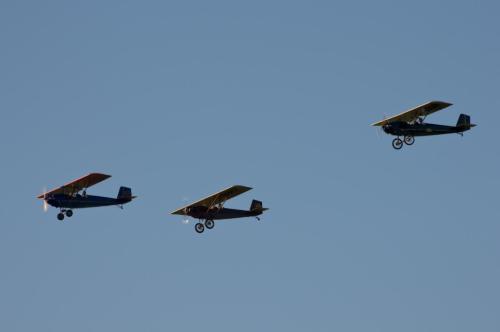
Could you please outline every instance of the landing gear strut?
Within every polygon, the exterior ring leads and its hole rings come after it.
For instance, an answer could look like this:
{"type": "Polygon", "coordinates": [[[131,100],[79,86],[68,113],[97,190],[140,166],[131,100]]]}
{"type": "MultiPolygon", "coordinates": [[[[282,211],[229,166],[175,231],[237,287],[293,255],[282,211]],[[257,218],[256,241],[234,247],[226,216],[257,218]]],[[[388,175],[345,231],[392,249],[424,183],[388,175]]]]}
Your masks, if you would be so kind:
{"type": "Polygon", "coordinates": [[[403,141],[398,137],[396,138],[392,141],[392,145],[394,149],[398,150],[402,148],[403,144],[403,141]]]}

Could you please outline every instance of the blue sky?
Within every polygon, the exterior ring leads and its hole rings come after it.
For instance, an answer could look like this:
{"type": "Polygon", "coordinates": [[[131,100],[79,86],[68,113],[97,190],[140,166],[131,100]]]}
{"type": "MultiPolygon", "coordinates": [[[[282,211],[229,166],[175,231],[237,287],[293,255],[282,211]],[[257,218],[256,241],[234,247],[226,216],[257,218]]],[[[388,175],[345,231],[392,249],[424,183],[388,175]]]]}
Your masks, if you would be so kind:
{"type": "Polygon", "coordinates": [[[268,1],[239,2],[87,1],[4,1],[0,3],[0,113],[0,146],[3,154],[0,223],[0,329],[7,331],[200,331],[278,331],[499,331],[500,325],[498,173],[500,158],[498,145],[500,58],[498,3],[494,1],[377,1],[328,2],[268,1]],[[427,120],[454,125],[460,113],[470,114],[477,127],[467,134],[417,139],[413,147],[394,152],[390,138],[369,126],[372,122],[430,100],[447,100],[455,105],[427,120]],[[114,175],[110,180],[91,189],[89,193],[115,196],[120,185],[131,186],[139,198],[121,210],[114,208],[78,210],[72,219],[58,223],[55,208],[44,214],[37,194],[94,170],[114,175]],[[259,224],[251,219],[218,223],[213,231],[198,235],[169,211],[234,183],[252,186],[254,190],[228,203],[229,207],[248,208],[253,198],[261,199],[270,209],[259,224]]]}

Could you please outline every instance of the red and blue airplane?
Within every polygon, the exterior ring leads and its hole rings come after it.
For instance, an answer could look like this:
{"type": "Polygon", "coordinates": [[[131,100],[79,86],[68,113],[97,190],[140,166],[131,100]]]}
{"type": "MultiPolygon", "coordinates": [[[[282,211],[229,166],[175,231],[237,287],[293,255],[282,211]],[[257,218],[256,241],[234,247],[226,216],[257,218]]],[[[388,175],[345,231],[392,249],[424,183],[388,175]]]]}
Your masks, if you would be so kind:
{"type": "Polygon", "coordinates": [[[75,180],[56,189],[41,194],[37,198],[44,200],[44,210],[46,211],[49,205],[61,209],[57,216],[58,220],[63,221],[65,216],[68,217],[73,216],[73,209],[98,207],[107,206],[118,206],[122,208],[124,204],[131,202],[137,196],[132,196],[131,188],[125,187],[120,187],[117,198],[87,195],[86,189],[111,177],[110,175],[98,173],[91,173],[75,180]]]}

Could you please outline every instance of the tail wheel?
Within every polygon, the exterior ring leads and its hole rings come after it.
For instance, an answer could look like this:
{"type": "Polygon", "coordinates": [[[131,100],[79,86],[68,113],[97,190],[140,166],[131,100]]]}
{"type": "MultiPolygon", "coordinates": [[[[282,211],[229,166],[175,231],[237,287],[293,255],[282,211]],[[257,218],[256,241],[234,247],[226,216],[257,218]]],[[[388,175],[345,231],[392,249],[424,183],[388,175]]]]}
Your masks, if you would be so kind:
{"type": "Polygon", "coordinates": [[[209,219],[210,220],[206,220],[204,225],[206,225],[204,226],[208,229],[213,229],[215,225],[214,221],[209,219]]]}
{"type": "Polygon", "coordinates": [[[68,218],[72,217],[73,213],[73,211],[71,210],[67,210],[65,213],[68,218]]]}
{"type": "Polygon", "coordinates": [[[64,214],[61,212],[57,214],[57,219],[60,221],[64,220],[64,214]]]}
{"type": "Polygon", "coordinates": [[[202,223],[196,223],[195,226],[195,231],[198,233],[203,233],[205,227],[204,226],[202,223]]]}
{"type": "Polygon", "coordinates": [[[392,142],[392,144],[393,148],[397,150],[401,149],[403,145],[403,141],[399,138],[395,138],[392,142]]]}
{"type": "Polygon", "coordinates": [[[404,137],[404,142],[406,145],[410,145],[414,144],[415,140],[414,136],[409,135],[404,137]]]}

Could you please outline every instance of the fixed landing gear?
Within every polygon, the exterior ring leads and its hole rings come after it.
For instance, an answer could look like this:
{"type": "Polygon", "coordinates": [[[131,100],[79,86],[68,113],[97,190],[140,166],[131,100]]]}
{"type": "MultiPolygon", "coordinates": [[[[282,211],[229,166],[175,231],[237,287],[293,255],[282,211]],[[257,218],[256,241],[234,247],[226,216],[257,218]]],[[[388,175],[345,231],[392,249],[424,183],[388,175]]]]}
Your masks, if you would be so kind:
{"type": "Polygon", "coordinates": [[[415,140],[414,136],[409,135],[405,135],[407,136],[404,136],[403,140],[398,137],[396,138],[392,141],[392,145],[394,149],[399,150],[403,147],[403,144],[405,144],[409,146],[414,144],[415,140]]]}
{"type": "Polygon", "coordinates": [[[399,138],[396,138],[392,141],[392,145],[394,149],[398,150],[402,148],[403,144],[403,141],[398,137],[399,138]]]}
{"type": "Polygon", "coordinates": [[[408,135],[406,136],[404,136],[404,143],[407,145],[413,145],[415,141],[415,140],[414,136],[408,135]]]}
{"type": "Polygon", "coordinates": [[[66,210],[62,209],[57,215],[57,219],[60,221],[63,221],[65,217],[65,216],[69,218],[73,216],[73,211],[71,210],[66,210]]]}
{"type": "Polygon", "coordinates": [[[195,226],[195,231],[198,233],[203,233],[205,229],[205,228],[210,230],[214,228],[215,224],[213,220],[209,219],[208,219],[203,222],[205,223],[200,222],[196,223],[195,226]]]}
{"type": "Polygon", "coordinates": [[[196,232],[201,234],[202,232],[203,234],[205,226],[202,223],[198,222],[200,223],[196,223],[195,226],[195,230],[196,232]]]}
{"type": "Polygon", "coordinates": [[[209,219],[210,220],[206,220],[205,223],[205,227],[208,229],[213,229],[215,225],[214,221],[209,219]]]}

